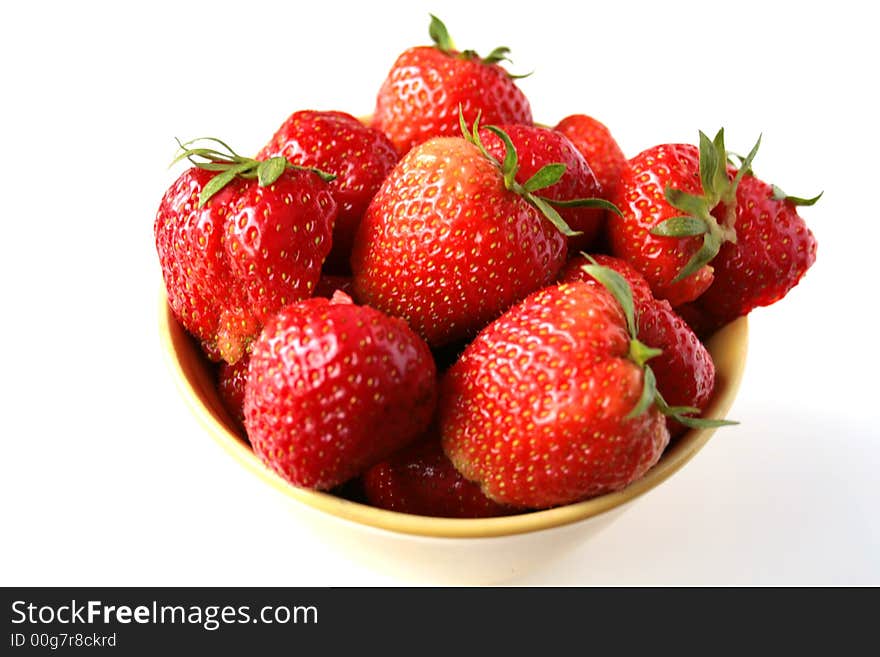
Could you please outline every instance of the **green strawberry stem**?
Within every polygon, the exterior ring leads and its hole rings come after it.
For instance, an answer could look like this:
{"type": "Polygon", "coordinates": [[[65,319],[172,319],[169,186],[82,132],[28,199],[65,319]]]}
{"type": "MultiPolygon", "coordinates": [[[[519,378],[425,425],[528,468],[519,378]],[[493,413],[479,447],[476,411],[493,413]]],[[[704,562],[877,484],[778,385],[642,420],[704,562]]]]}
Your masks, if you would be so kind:
{"type": "Polygon", "coordinates": [[[217,172],[204,187],[199,196],[199,207],[203,207],[210,199],[236,177],[247,179],[257,179],[260,186],[267,186],[273,184],[288,169],[311,171],[328,183],[337,176],[312,167],[304,167],[290,163],[286,158],[278,156],[262,161],[240,155],[219,138],[205,137],[183,142],[176,140],[181,152],[175,157],[170,166],[184,159],[188,160],[195,166],[205,170],[217,172]],[[224,150],[203,146],[193,146],[200,142],[212,142],[219,145],[224,150]]]}
{"type": "Polygon", "coordinates": [[[780,200],[789,202],[796,206],[812,206],[823,196],[824,191],[811,198],[799,197],[788,195],[782,189],[775,185],[772,185],[772,198],[775,200],[780,200]]]}
{"type": "Polygon", "coordinates": [[[648,410],[655,401],[659,393],[656,386],[656,378],[651,368],[647,365],[643,365],[643,388],[639,400],[625,417],[625,419],[631,419],[637,417],[648,410]]]}
{"type": "Polygon", "coordinates": [[[429,35],[437,48],[446,53],[450,53],[456,51],[454,43],[444,23],[436,15],[429,14],[431,20],[429,26],[429,35]]]}
{"type": "Polygon", "coordinates": [[[624,314],[630,339],[630,344],[628,358],[643,370],[643,388],[639,399],[626,417],[630,419],[644,413],[653,403],[665,415],[673,418],[689,428],[710,428],[738,424],[733,421],[708,419],[693,417],[701,412],[699,408],[682,406],[670,407],[657,388],[655,376],[647,361],[661,354],[662,350],[650,347],[637,339],[637,318],[631,288],[627,281],[617,272],[607,267],[598,264],[589,254],[582,253],[592,264],[583,265],[583,270],[606,288],[618,302],[624,314]]]}
{"type": "Polygon", "coordinates": [[[650,347],[636,339],[632,338],[630,342],[629,354],[629,358],[639,366],[644,367],[649,359],[658,356],[662,353],[662,350],[650,347]]]}
{"type": "Polygon", "coordinates": [[[670,218],[654,226],[650,232],[656,236],[680,238],[702,236],[701,246],[674,278],[672,282],[678,282],[697,272],[717,255],[724,242],[736,243],[737,239],[735,228],[736,206],[736,190],[743,176],[749,171],[761,141],[760,136],[747,157],[741,158],[740,167],[732,181],[727,176],[727,165],[730,159],[724,144],[724,131],[722,127],[711,141],[705,133],[699,131],[699,164],[702,195],[694,195],[669,187],[665,189],[665,198],[670,205],[685,214],[670,218]],[[720,223],[711,213],[719,204],[723,204],[725,212],[720,223]]]}
{"type": "Polygon", "coordinates": [[[477,59],[484,63],[489,65],[496,64],[502,61],[511,61],[508,57],[510,50],[507,46],[498,47],[494,49],[485,57],[480,57],[476,51],[472,50],[466,50],[458,52],[445,24],[435,15],[429,13],[431,20],[429,26],[429,34],[436,48],[449,55],[458,57],[464,59],[477,59]]]}
{"type": "Polygon", "coordinates": [[[678,422],[687,427],[698,429],[737,425],[740,422],[723,419],[716,419],[693,417],[701,412],[698,408],[686,406],[669,406],[658,390],[656,394],[655,401],[660,411],[665,415],[673,418],[678,422]]]}
{"type": "Polygon", "coordinates": [[[572,199],[559,201],[540,196],[534,193],[558,182],[566,171],[566,165],[562,163],[551,163],[544,166],[522,185],[514,179],[519,168],[518,155],[509,135],[497,126],[486,126],[486,128],[501,139],[505,147],[505,156],[502,163],[487,151],[479,136],[479,127],[480,115],[478,114],[471,129],[467,127],[461,106],[459,108],[459,123],[463,138],[478,147],[482,155],[495,165],[502,174],[506,189],[517,194],[538,210],[565,236],[576,236],[582,233],[570,228],[554,206],[565,207],[588,207],[608,209],[622,216],[620,210],[612,203],[606,200],[597,198],[572,199]]]}
{"type": "MultiPolygon", "coordinates": [[[[797,207],[813,206],[823,195],[824,191],[813,197],[809,198],[789,195],[776,185],[771,185],[772,191],[772,199],[779,201],[786,201],[797,207]]],[[[728,151],[728,160],[730,164],[739,168],[743,173],[743,175],[755,175],[750,165],[746,167],[746,158],[738,154],[728,151]],[[739,161],[735,163],[734,159],[739,161]]]]}

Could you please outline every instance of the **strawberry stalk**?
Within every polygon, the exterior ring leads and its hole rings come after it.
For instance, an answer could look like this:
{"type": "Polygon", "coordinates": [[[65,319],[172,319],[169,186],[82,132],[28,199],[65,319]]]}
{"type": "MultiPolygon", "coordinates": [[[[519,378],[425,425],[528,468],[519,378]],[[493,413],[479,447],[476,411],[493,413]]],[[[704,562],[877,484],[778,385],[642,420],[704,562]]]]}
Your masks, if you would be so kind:
{"type": "Polygon", "coordinates": [[[507,56],[511,50],[507,47],[503,46],[496,48],[484,58],[479,56],[477,52],[473,50],[466,50],[458,52],[445,24],[435,15],[429,14],[431,18],[429,29],[429,34],[436,48],[447,54],[459,57],[465,59],[477,59],[486,64],[496,64],[502,61],[511,61],[507,56]]]}
{"type": "MultiPolygon", "coordinates": [[[[778,201],[785,201],[797,207],[806,207],[813,206],[823,196],[824,192],[810,198],[793,196],[788,194],[775,184],[771,185],[772,192],[771,199],[778,201]]],[[[746,165],[747,158],[735,153],[728,152],[728,160],[731,165],[737,167],[747,175],[755,175],[750,165],[746,165]]]]}
{"type": "Polygon", "coordinates": [[[583,270],[606,288],[617,301],[623,311],[630,339],[628,358],[643,370],[643,388],[639,399],[626,417],[630,419],[643,413],[654,404],[662,414],[669,416],[686,426],[692,428],[712,428],[737,424],[735,421],[707,419],[692,416],[701,414],[700,408],[686,406],[669,406],[657,388],[655,375],[647,361],[661,354],[662,350],[651,347],[639,341],[637,337],[638,327],[632,291],[627,281],[617,272],[607,267],[600,265],[589,254],[583,254],[592,264],[583,265],[583,270]]]}
{"type": "Polygon", "coordinates": [[[786,194],[782,189],[775,185],[772,185],[772,199],[779,201],[785,201],[799,207],[806,207],[814,205],[822,196],[825,192],[821,192],[817,195],[811,198],[797,197],[786,194]]]}
{"type": "Polygon", "coordinates": [[[240,155],[220,139],[209,137],[182,142],[176,140],[181,152],[175,157],[170,166],[184,159],[188,160],[196,167],[217,173],[204,187],[199,196],[199,207],[203,207],[212,197],[237,177],[245,179],[257,179],[260,186],[268,186],[274,183],[286,170],[293,169],[313,172],[326,182],[333,180],[336,176],[313,167],[304,167],[290,163],[286,158],[279,156],[262,161],[240,155]],[[205,146],[193,146],[200,142],[212,142],[224,150],[205,146]]]}
{"type": "Polygon", "coordinates": [[[717,255],[722,245],[728,241],[735,244],[737,240],[735,228],[736,204],[736,190],[742,177],[749,171],[761,141],[760,136],[747,157],[741,159],[739,170],[732,181],[728,178],[727,171],[728,156],[724,142],[724,132],[722,127],[711,141],[705,133],[699,131],[699,164],[702,195],[690,194],[668,186],[664,192],[666,201],[684,214],[666,220],[653,227],[651,234],[658,236],[680,238],[702,236],[702,245],[672,281],[677,282],[697,272],[717,255]],[[720,204],[725,206],[724,218],[719,222],[711,213],[720,204]]]}
{"type": "Polygon", "coordinates": [[[502,162],[488,152],[479,136],[479,114],[476,118],[471,129],[467,128],[461,108],[459,108],[459,121],[461,132],[465,139],[476,146],[484,157],[494,164],[502,174],[506,189],[517,194],[538,210],[564,235],[569,237],[580,235],[581,231],[573,231],[553,206],[566,207],[580,207],[603,208],[622,216],[620,210],[612,203],[606,200],[597,198],[584,198],[565,200],[556,200],[537,195],[536,192],[556,184],[566,172],[565,163],[551,163],[544,166],[532,175],[525,183],[521,184],[515,179],[519,169],[518,155],[509,135],[497,126],[486,126],[486,128],[501,139],[505,147],[505,156],[502,162]]]}

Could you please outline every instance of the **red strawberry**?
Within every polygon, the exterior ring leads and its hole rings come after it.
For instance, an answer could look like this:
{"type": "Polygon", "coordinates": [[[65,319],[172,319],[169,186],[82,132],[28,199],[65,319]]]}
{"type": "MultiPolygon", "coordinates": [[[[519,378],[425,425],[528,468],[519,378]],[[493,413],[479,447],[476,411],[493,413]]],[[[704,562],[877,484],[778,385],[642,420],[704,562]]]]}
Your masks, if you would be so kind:
{"type": "Polygon", "coordinates": [[[515,182],[516,151],[511,149],[502,166],[476,143],[461,138],[437,137],[412,149],[386,178],[373,200],[361,224],[352,257],[356,297],[364,303],[404,319],[434,347],[472,336],[514,302],[552,281],[566,259],[566,226],[548,203],[533,193],[537,189],[553,183],[557,178],[536,174],[542,182],[532,187],[515,182]]]}
{"type": "Polygon", "coordinates": [[[698,306],[699,300],[695,301],[680,305],[675,308],[675,312],[682,318],[700,340],[707,340],[721,325],[698,306]]]}
{"type": "MultiPolygon", "coordinates": [[[[656,297],[667,299],[673,307],[696,299],[709,287],[713,278],[711,262],[724,242],[736,240],[733,211],[738,178],[728,172],[722,130],[712,142],[701,132],[699,149],[688,144],[664,144],[646,150],[630,160],[624,170],[613,201],[624,216],[607,224],[612,254],[629,261],[646,278],[656,297]]],[[[757,144],[744,163],[748,166],[757,149],[757,144]]]]}
{"type": "Polygon", "coordinates": [[[369,307],[355,305],[341,292],[331,300],[315,298],[286,306],[268,322],[253,347],[245,396],[245,425],[255,453],[276,472],[296,486],[327,490],[349,480],[419,436],[430,423],[436,400],[436,373],[429,349],[401,320],[388,317],[369,307]]]}
{"type": "MultiPolygon", "coordinates": [[[[689,407],[703,411],[711,399],[715,382],[715,368],[711,356],[706,348],[687,324],[671,307],[667,301],[654,299],[646,280],[625,261],[603,255],[595,255],[593,261],[619,273],[629,284],[634,297],[638,340],[661,350],[660,354],[651,359],[650,364],[656,378],[658,391],[668,405],[676,407],[689,407]]],[[[593,263],[586,257],[582,255],[570,259],[560,276],[560,282],[584,281],[589,284],[600,285],[587,271],[584,266],[593,263]]],[[[671,436],[676,437],[687,428],[673,417],[667,417],[667,423],[671,436]]]]}
{"type": "Polygon", "coordinates": [[[248,375],[249,355],[245,355],[233,364],[221,361],[218,371],[218,380],[217,385],[220,398],[225,408],[232,418],[243,424],[244,416],[243,410],[246,380],[248,375]]]}
{"type": "MultiPolygon", "coordinates": [[[[672,308],[667,300],[658,300],[640,315],[637,333],[644,342],[663,351],[649,363],[657,379],[657,388],[663,399],[669,406],[699,412],[704,411],[712,398],[715,385],[715,366],[709,351],[687,324],[672,308]]],[[[690,425],[682,423],[676,415],[667,415],[667,424],[672,438],[682,434],[690,425]]]]}
{"type": "Polygon", "coordinates": [[[637,339],[633,295],[627,282],[613,270],[594,264],[585,268],[602,286],[577,282],[548,287],[528,297],[483,330],[467,348],[458,362],[447,372],[442,388],[439,415],[444,450],[462,475],[480,484],[485,495],[501,503],[538,508],[566,504],[622,488],[640,477],[657,462],[670,438],[662,412],[695,426],[717,426],[725,422],[684,417],[694,409],[670,408],[657,393],[653,370],[645,363],[659,353],[637,339]]]}
{"type": "Polygon", "coordinates": [[[314,171],[293,167],[280,157],[262,163],[233,154],[187,145],[181,154],[198,165],[184,172],[163,196],[154,224],[155,240],[171,309],[183,326],[200,340],[207,354],[233,363],[243,355],[268,318],[287,303],[310,296],[319,277],[322,264],[330,248],[331,234],[337,208],[326,181],[314,171]]]}
{"type": "Polygon", "coordinates": [[[645,278],[628,263],[621,259],[604,254],[588,255],[581,253],[571,257],[559,274],[558,283],[569,283],[580,281],[593,285],[603,285],[587,273],[590,265],[596,264],[614,270],[624,279],[629,286],[634,300],[637,319],[648,306],[653,305],[656,301],[645,278]]]}
{"type": "Polygon", "coordinates": [[[816,239],[796,210],[799,205],[812,205],[819,197],[804,199],[787,196],[781,191],[751,175],[745,175],[740,182],[736,194],[736,243],[726,242],[712,262],[715,273],[713,284],[695,303],[704,318],[708,317],[713,329],[749,313],[753,308],[773,304],[787,294],[800,280],[815,261],[817,248],[816,239]]]}
{"type": "Polygon", "coordinates": [[[644,358],[651,353],[631,337],[623,306],[604,288],[578,282],[548,287],[528,297],[483,330],[445,376],[440,405],[440,419],[444,450],[458,470],[467,478],[480,484],[485,495],[500,503],[537,508],[566,504],[622,488],[643,475],[658,460],[670,437],[663,416],[654,405],[641,403],[646,382],[644,358]]]}
{"type": "Polygon", "coordinates": [[[507,515],[516,512],[513,508],[501,505],[487,498],[476,484],[465,479],[453,466],[442,450],[438,435],[431,435],[397,452],[388,459],[373,466],[362,477],[363,488],[368,503],[381,508],[406,513],[429,516],[465,518],[474,518],[507,515]]]}
{"type": "Polygon", "coordinates": [[[443,23],[433,15],[429,32],[435,45],[410,48],[399,56],[379,90],[372,125],[388,135],[400,153],[404,154],[413,146],[435,136],[458,135],[458,119],[460,109],[469,122],[481,115],[484,122],[494,124],[533,123],[529,102],[508,73],[497,63],[506,59],[509,48],[497,48],[484,59],[471,50],[460,52],[456,50],[443,23]]]}
{"type": "MultiPolygon", "coordinates": [[[[517,153],[519,166],[515,176],[516,181],[523,184],[547,165],[565,165],[564,172],[557,182],[543,189],[542,196],[557,201],[573,201],[579,199],[594,199],[601,196],[601,187],[590,166],[581,154],[564,135],[544,127],[512,124],[499,127],[508,135],[517,153]]],[[[569,249],[587,249],[592,248],[602,226],[605,214],[604,206],[593,206],[557,207],[559,213],[571,229],[582,234],[568,238],[569,249]]],[[[498,160],[503,160],[506,153],[505,142],[490,129],[484,128],[479,135],[487,151],[498,160]]]]}
{"type": "Polygon", "coordinates": [[[610,131],[604,124],[589,116],[576,113],[565,118],[553,129],[565,135],[585,158],[599,182],[602,192],[599,196],[608,200],[613,200],[623,171],[626,166],[626,158],[610,131]]]}
{"type": "Polygon", "coordinates": [[[335,111],[299,111],[292,114],[281,126],[269,142],[257,155],[258,161],[281,155],[291,163],[320,169],[336,176],[329,184],[339,209],[333,232],[333,245],[324,268],[343,273],[349,269],[349,258],[356,229],[373,195],[384,178],[397,161],[398,156],[392,143],[383,133],[367,126],[351,115],[335,111]]]}

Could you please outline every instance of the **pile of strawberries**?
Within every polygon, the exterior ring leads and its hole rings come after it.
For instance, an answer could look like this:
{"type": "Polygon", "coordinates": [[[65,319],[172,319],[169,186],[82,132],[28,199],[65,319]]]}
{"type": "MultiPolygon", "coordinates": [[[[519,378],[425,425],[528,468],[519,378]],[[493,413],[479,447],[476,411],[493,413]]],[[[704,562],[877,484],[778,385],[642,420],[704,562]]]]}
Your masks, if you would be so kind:
{"type": "Polygon", "coordinates": [[[193,163],[164,194],[155,222],[155,237],[170,307],[217,368],[220,395],[262,461],[295,486],[344,492],[379,507],[423,515],[483,517],[563,505],[625,487],[654,466],[670,442],[688,428],[724,424],[698,417],[712,398],[716,370],[703,340],[724,324],[783,297],[815,261],[816,242],[796,209],[817,199],[794,198],[757,178],[751,166],[758,145],[744,157],[727,153],[722,130],[712,138],[699,132],[699,144],[660,144],[627,160],[604,124],[583,114],[566,117],[554,129],[534,124],[528,100],[501,64],[509,50],[500,47],[487,56],[456,50],[442,22],[431,17],[432,46],[412,47],[399,56],[378,93],[375,112],[368,122],[339,111],[298,111],[291,115],[254,158],[242,156],[216,138],[182,143],[180,157],[193,163]]]}

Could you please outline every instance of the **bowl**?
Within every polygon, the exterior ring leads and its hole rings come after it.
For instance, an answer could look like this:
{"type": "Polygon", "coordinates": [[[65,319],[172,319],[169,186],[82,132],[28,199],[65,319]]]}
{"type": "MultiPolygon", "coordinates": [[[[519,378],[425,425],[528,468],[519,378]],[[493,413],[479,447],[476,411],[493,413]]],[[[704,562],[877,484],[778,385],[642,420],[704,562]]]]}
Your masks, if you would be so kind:
{"type": "MultiPolygon", "coordinates": [[[[690,430],[672,443],[655,466],[646,475],[623,490],[561,507],[511,516],[482,519],[456,519],[419,516],[384,510],[325,493],[294,487],[270,470],[258,459],[223,406],[215,386],[213,368],[194,341],[172,315],[163,286],[159,302],[159,326],[163,349],[173,378],[187,405],[213,439],[242,465],[290,500],[290,508],[328,545],[345,557],[398,579],[424,584],[499,584],[562,555],[605,528],[638,498],[670,478],[695,456],[714,434],[712,429],[690,430]]],[[[748,338],[747,318],[740,318],[717,332],[706,344],[715,362],[717,377],[715,394],[703,417],[724,418],[732,405],[744,371],[748,338]]]]}

